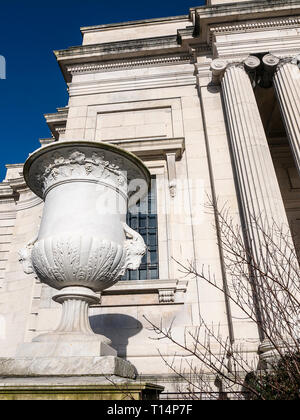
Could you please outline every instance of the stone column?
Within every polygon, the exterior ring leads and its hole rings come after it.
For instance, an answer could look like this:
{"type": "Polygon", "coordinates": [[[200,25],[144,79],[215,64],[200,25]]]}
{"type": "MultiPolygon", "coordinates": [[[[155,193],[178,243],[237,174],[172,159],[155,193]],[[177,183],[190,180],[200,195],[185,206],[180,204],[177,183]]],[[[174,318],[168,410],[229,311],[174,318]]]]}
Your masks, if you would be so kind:
{"type": "MultiPolygon", "coordinates": [[[[242,218],[247,246],[257,263],[263,261],[262,248],[263,239],[259,228],[254,221],[254,217],[260,218],[260,224],[271,229],[275,222],[279,226],[288,225],[286,214],[268,144],[250,78],[246,71],[254,71],[260,64],[260,60],[255,57],[249,57],[245,63],[227,65],[222,60],[216,60],[212,63],[213,79],[219,76],[221,80],[227,122],[230,138],[230,143],[242,218]]],[[[263,314],[260,308],[259,296],[255,293],[258,319],[263,323],[263,314]]],[[[265,339],[263,331],[260,331],[260,338],[265,339]]],[[[255,277],[253,283],[255,288],[255,277]]]]}
{"type": "Polygon", "coordinates": [[[300,59],[300,55],[294,59],[283,60],[277,67],[274,77],[274,86],[280,106],[283,120],[285,125],[287,134],[294,157],[296,166],[300,176],[300,71],[299,67],[300,59]]]}
{"type": "MultiPolygon", "coordinates": [[[[250,67],[245,61],[245,65],[229,65],[226,69],[222,81],[222,88],[233,157],[244,220],[247,227],[252,233],[253,239],[258,235],[252,230],[251,216],[260,216],[267,221],[270,227],[275,223],[288,225],[287,218],[270,151],[250,79],[244,67],[250,67]]],[[[253,244],[259,252],[259,244],[253,244]]]]}

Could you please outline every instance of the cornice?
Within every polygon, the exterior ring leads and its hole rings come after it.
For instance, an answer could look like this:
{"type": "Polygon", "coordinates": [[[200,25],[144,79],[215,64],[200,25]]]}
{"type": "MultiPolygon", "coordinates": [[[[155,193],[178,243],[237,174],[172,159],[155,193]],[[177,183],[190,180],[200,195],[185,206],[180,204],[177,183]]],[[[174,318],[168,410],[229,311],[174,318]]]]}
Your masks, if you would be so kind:
{"type": "Polygon", "coordinates": [[[300,24],[300,16],[296,16],[291,18],[271,19],[265,19],[250,21],[242,21],[235,24],[228,24],[226,25],[222,24],[216,25],[212,25],[208,28],[210,32],[216,34],[225,34],[235,32],[243,32],[245,31],[250,32],[260,30],[271,30],[284,27],[284,28],[289,27],[294,27],[300,24]]]}
{"type": "Polygon", "coordinates": [[[54,52],[58,60],[62,60],[67,57],[80,57],[87,56],[93,54],[105,55],[105,54],[128,53],[135,51],[139,51],[147,49],[164,48],[178,48],[178,38],[175,34],[175,36],[167,36],[159,37],[116,42],[99,44],[88,45],[73,47],[63,50],[59,50],[54,52]]]}
{"type": "Polygon", "coordinates": [[[55,142],[57,140],[53,137],[51,138],[44,138],[39,139],[41,145],[44,146],[48,146],[46,145],[51,144],[55,142]]]}
{"type": "Polygon", "coordinates": [[[271,22],[285,20],[287,25],[294,24],[289,22],[294,17],[299,19],[300,7],[299,0],[271,0],[267,1],[259,0],[258,1],[224,4],[191,9],[190,13],[193,18],[195,26],[195,36],[198,36],[202,42],[209,42],[211,34],[210,27],[219,28],[228,28],[231,26],[234,31],[239,30],[247,30],[247,28],[239,29],[239,25],[247,25],[249,30],[252,27],[251,22],[255,25],[256,21],[261,21],[261,25],[257,29],[263,28],[264,29],[270,28],[266,22],[271,22]]]}
{"type": "Polygon", "coordinates": [[[58,140],[60,135],[64,133],[66,129],[67,120],[69,111],[68,107],[64,107],[66,108],[58,108],[56,113],[52,113],[44,114],[44,117],[49,128],[55,140],[58,140]]]}
{"type": "Polygon", "coordinates": [[[28,189],[29,190],[23,178],[18,180],[12,180],[12,183],[9,182],[10,185],[4,185],[0,184],[0,204],[15,204],[10,212],[7,208],[4,212],[0,210],[0,219],[15,218],[16,212],[24,210],[35,207],[39,205],[44,202],[40,198],[34,195],[27,200],[19,201],[19,195],[20,189],[28,189]]]}
{"type": "Polygon", "coordinates": [[[122,60],[118,60],[106,62],[101,62],[89,63],[81,65],[79,64],[72,65],[67,67],[67,72],[73,75],[84,73],[102,72],[111,71],[115,71],[119,69],[125,69],[139,67],[176,64],[189,63],[193,58],[192,54],[186,53],[182,53],[180,54],[163,56],[139,58],[135,59],[122,60]]]}
{"type": "Polygon", "coordinates": [[[97,25],[85,27],[80,28],[82,34],[91,32],[95,32],[118,29],[128,27],[138,27],[143,26],[149,24],[151,25],[159,23],[161,24],[173,22],[181,22],[189,19],[189,15],[181,15],[179,16],[174,16],[162,18],[145,19],[141,20],[132,21],[117,23],[113,23],[101,25],[97,25]]]}
{"type": "MultiPolygon", "coordinates": [[[[188,39],[195,41],[191,35],[191,28],[187,28],[184,32],[178,31],[177,36],[167,36],[154,38],[142,39],[102,44],[81,46],[55,52],[59,64],[65,79],[68,84],[72,79],[72,72],[86,71],[114,71],[124,68],[132,68],[140,66],[174,64],[189,60],[193,55],[190,50],[188,39]]],[[[201,52],[206,51],[211,47],[197,42],[196,48],[201,52]]]]}
{"type": "Polygon", "coordinates": [[[218,25],[212,25],[209,27],[208,40],[208,45],[212,46],[216,36],[238,33],[248,33],[262,31],[269,31],[279,29],[296,28],[300,28],[300,16],[291,17],[291,18],[271,19],[266,19],[247,21],[242,21],[235,24],[225,25],[224,24],[218,25]]]}
{"type": "Polygon", "coordinates": [[[44,114],[44,116],[46,120],[47,123],[52,123],[57,122],[66,121],[68,117],[68,108],[61,108],[55,113],[50,113],[44,114]]]}
{"type": "MultiPolygon", "coordinates": [[[[23,176],[23,164],[10,164],[6,166],[8,172],[8,176],[4,181],[0,183],[0,204],[7,202],[12,202],[16,204],[19,204],[20,193],[24,192],[29,191],[28,187],[23,176]],[[18,169],[18,175],[20,176],[15,176],[17,172],[9,172],[15,170],[18,169]]],[[[31,197],[28,201],[33,201],[31,197]]],[[[35,195],[33,198],[36,198],[35,195]]]]}
{"type": "Polygon", "coordinates": [[[0,203],[1,203],[6,199],[13,199],[15,194],[14,190],[12,188],[8,182],[5,181],[0,184],[0,203]]]}

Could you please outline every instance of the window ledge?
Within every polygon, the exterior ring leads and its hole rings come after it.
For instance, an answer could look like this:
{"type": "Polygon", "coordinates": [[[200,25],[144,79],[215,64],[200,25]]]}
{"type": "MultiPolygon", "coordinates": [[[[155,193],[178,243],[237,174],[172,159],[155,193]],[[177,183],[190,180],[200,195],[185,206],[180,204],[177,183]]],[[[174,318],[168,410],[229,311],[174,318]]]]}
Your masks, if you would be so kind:
{"type": "Polygon", "coordinates": [[[101,307],[110,306],[137,306],[171,304],[183,304],[188,282],[185,280],[178,280],[150,280],[128,281],[121,281],[114,286],[102,293],[101,300],[101,307]]]}

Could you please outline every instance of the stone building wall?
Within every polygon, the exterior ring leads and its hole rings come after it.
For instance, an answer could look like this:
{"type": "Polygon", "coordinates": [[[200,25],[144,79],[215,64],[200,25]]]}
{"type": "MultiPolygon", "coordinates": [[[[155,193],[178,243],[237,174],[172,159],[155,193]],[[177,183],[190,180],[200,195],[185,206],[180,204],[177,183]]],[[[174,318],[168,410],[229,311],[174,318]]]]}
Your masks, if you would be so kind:
{"type": "MultiPolygon", "coordinates": [[[[155,323],[173,324],[175,337],[182,337],[189,328],[199,326],[201,317],[210,325],[219,326],[223,334],[244,344],[248,351],[256,353],[259,342],[257,327],[251,322],[243,321],[235,308],[229,308],[223,295],[199,279],[183,276],[175,260],[185,263],[193,259],[199,271],[205,264],[214,273],[220,286],[225,281],[213,214],[204,209],[209,197],[216,196],[220,203],[226,203],[236,221],[240,222],[239,206],[221,86],[215,80],[211,68],[212,60],[218,58],[230,63],[245,60],[249,54],[272,53],[280,57],[296,55],[299,51],[300,27],[300,7],[296,1],[256,1],[251,7],[223,4],[229,1],[210,1],[221,6],[212,12],[209,7],[192,8],[187,16],[82,28],[83,45],[55,53],[69,89],[69,102],[67,107],[45,116],[53,137],[41,141],[42,146],[57,141],[85,140],[110,142],[136,154],[144,161],[157,181],[159,262],[160,279],[121,282],[103,293],[101,305],[92,308],[90,316],[94,330],[109,337],[120,356],[127,358],[135,365],[140,375],[155,377],[161,382],[173,374],[166,366],[158,352],[170,359],[179,349],[169,343],[153,341],[145,317],[155,323]]],[[[60,306],[51,300],[53,292],[48,286],[42,285],[32,276],[24,275],[17,252],[37,233],[43,205],[27,188],[22,177],[22,165],[8,166],[7,178],[0,186],[0,310],[3,330],[0,334],[0,357],[13,357],[19,344],[54,328],[60,317],[60,306]]]]}

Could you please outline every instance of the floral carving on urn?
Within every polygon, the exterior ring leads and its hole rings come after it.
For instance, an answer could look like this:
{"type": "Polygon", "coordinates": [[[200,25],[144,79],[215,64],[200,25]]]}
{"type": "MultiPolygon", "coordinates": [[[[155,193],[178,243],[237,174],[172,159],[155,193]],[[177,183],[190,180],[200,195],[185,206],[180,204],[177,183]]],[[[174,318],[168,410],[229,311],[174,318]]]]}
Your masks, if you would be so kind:
{"type": "MultiPolygon", "coordinates": [[[[50,237],[37,242],[32,251],[32,265],[41,281],[56,289],[60,289],[70,286],[85,286],[96,292],[99,292],[111,286],[125,274],[126,268],[126,244],[122,246],[110,241],[98,241],[97,238],[90,236],[78,236],[74,235],[67,237],[62,236],[50,237]]],[[[129,254],[129,261],[131,257],[129,254]]]]}
{"type": "MultiPolygon", "coordinates": [[[[66,334],[84,334],[88,331],[95,336],[90,329],[81,330],[79,325],[88,325],[88,305],[97,301],[96,293],[101,292],[115,284],[125,273],[127,269],[137,269],[146,251],[146,247],[143,238],[126,224],[126,219],[128,200],[128,185],[133,179],[149,185],[150,181],[149,171],[137,157],[119,148],[108,144],[79,141],[68,141],[49,145],[34,152],[25,163],[24,175],[29,188],[45,201],[44,210],[38,237],[20,252],[20,259],[27,274],[33,269],[42,283],[61,291],[55,300],[63,304],[62,324],[58,329],[66,334]],[[81,301],[86,302],[79,311],[73,310],[72,301],[81,301]],[[80,316],[85,322],[74,322],[80,316]]],[[[45,337],[34,339],[45,342],[45,337]]],[[[47,339],[52,340],[48,333],[47,339]]]]}

